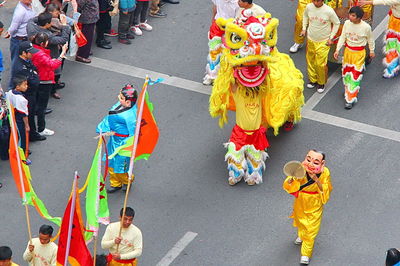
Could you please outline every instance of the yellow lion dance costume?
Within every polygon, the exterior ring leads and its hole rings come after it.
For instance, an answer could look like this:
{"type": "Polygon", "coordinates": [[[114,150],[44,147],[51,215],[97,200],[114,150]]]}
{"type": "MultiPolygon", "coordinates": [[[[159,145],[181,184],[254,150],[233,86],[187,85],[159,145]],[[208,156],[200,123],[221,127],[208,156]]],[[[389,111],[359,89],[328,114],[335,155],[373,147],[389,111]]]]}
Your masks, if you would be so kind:
{"type": "Polygon", "coordinates": [[[276,47],[277,39],[277,29],[279,21],[268,13],[264,16],[256,18],[250,13],[237,19],[227,19],[220,18],[215,21],[224,34],[222,40],[225,47],[221,56],[220,69],[212,90],[209,109],[212,117],[219,117],[219,123],[221,127],[228,122],[227,110],[236,110],[236,124],[232,131],[229,142],[225,144],[227,151],[225,158],[228,164],[229,176],[229,184],[234,185],[243,178],[250,185],[262,183],[262,171],[265,167],[265,161],[267,157],[266,149],[269,145],[266,136],[266,128],[273,127],[275,136],[279,133],[279,128],[286,123],[292,125],[301,119],[301,107],[304,103],[303,88],[303,77],[288,55],[279,52],[276,47]]]}

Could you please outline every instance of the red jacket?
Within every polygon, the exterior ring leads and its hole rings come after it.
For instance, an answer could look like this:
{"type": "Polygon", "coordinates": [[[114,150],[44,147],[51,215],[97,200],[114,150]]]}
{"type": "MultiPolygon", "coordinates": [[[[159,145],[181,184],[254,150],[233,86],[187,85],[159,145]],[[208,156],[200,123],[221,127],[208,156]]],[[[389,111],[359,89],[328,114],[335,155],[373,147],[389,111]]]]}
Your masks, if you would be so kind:
{"type": "Polygon", "coordinates": [[[50,81],[55,84],[55,75],[54,71],[61,66],[62,62],[61,60],[57,59],[52,59],[50,56],[50,50],[37,45],[33,45],[35,48],[39,50],[39,51],[33,54],[32,57],[32,62],[36,67],[38,71],[40,81],[50,81]]]}

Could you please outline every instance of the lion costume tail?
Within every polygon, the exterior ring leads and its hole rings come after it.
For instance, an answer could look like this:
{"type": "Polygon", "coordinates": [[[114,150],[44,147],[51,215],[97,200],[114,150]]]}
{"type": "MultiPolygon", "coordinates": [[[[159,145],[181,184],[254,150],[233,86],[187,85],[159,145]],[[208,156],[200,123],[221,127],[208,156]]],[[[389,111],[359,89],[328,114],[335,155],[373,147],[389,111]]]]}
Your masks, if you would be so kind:
{"type": "Polygon", "coordinates": [[[295,123],[301,120],[301,108],[304,104],[303,90],[304,86],[303,75],[295,66],[291,58],[286,54],[280,53],[275,46],[275,50],[273,55],[274,60],[268,63],[268,67],[270,72],[268,80],[269,85],[268,87],[266,96],[263,100],[263,123],[265,127],[272,127],[276,136],[279,132],[279,128],[287,121],[295,123]]]}

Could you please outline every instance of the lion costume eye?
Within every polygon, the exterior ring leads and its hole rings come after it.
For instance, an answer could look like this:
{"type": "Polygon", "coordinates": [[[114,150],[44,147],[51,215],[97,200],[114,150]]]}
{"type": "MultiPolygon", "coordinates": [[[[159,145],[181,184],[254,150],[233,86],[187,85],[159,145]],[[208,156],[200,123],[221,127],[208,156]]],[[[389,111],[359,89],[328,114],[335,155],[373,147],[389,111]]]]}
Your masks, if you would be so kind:
{"type": "Polygon", "coordinates": [[[232,33],[231,37],[230,38],[231,42],[235,44],[241,42],[242,38],[238,35],[236,33],[232,33]]]}

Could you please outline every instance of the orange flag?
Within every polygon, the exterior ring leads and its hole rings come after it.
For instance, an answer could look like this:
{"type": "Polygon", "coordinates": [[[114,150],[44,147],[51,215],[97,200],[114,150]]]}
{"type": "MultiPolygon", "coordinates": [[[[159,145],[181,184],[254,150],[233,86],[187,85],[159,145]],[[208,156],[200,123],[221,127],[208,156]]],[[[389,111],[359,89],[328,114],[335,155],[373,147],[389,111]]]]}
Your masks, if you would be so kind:
{"type": "Polygon", "coordinates": [[[93,266],[93,260],[91,255],[86,245],[83,234],[84,230],[81,213],[79,201],[79,193],[76,186],[74,189],[76,190],[75,204],[72,204],[74,196],[70,198],[65,211],[60,230],[60,235],[58,244],[57,261],[57,265],[65,265],[65,261],[66,253],[70,254],[68,258],[69,265],[76,266],[93,266]],[[72,230],[70,240],[70,247],[67,251],[67,245],[69,234],[68,232],[71,227],[72,230]],[[72,228],[70,222],[70,216],[71,210],[73,213],[72,228]],[[75,205],[75,208],[72,206],[75,205]]]}
{"type": "Polygon", "coordinates": [[[41,200],[36,194],[32,186],[31,181],[31,176],[29,168],[24,162],[25,160],[25,155],[22,149],[18,146],[19,138],[17,129],[16,124],[14,112],[14,108],[8,101],[9,116],[11,135],[10,133],[9,152],[9,160],[12,173],[18,191],[23,201],[23,204],[28,204],[34,206],[39,213],[42,217],[51,221],[60,226],[61,222],[61,218],[57,217],[52,217],[48,212],[47,208],[41,200]]]}
{"type": "MultiPolygon", "coordinates": [[[[135,159],[137,160],[142,156],[150,155],[153,151],[158,141],[159,135],[159,130],[155,120],[152,112],[153,110],[153,104],[150,102],[148,93],[146,92],[144,99],[145,102],[143,106],[143,111],[142,116],[139,136],[135,159]]],[[[137,105],[140,106],[140,101],[137,105]]],[[[143,99],[141,96],[139,99],[143,99]]]]}

